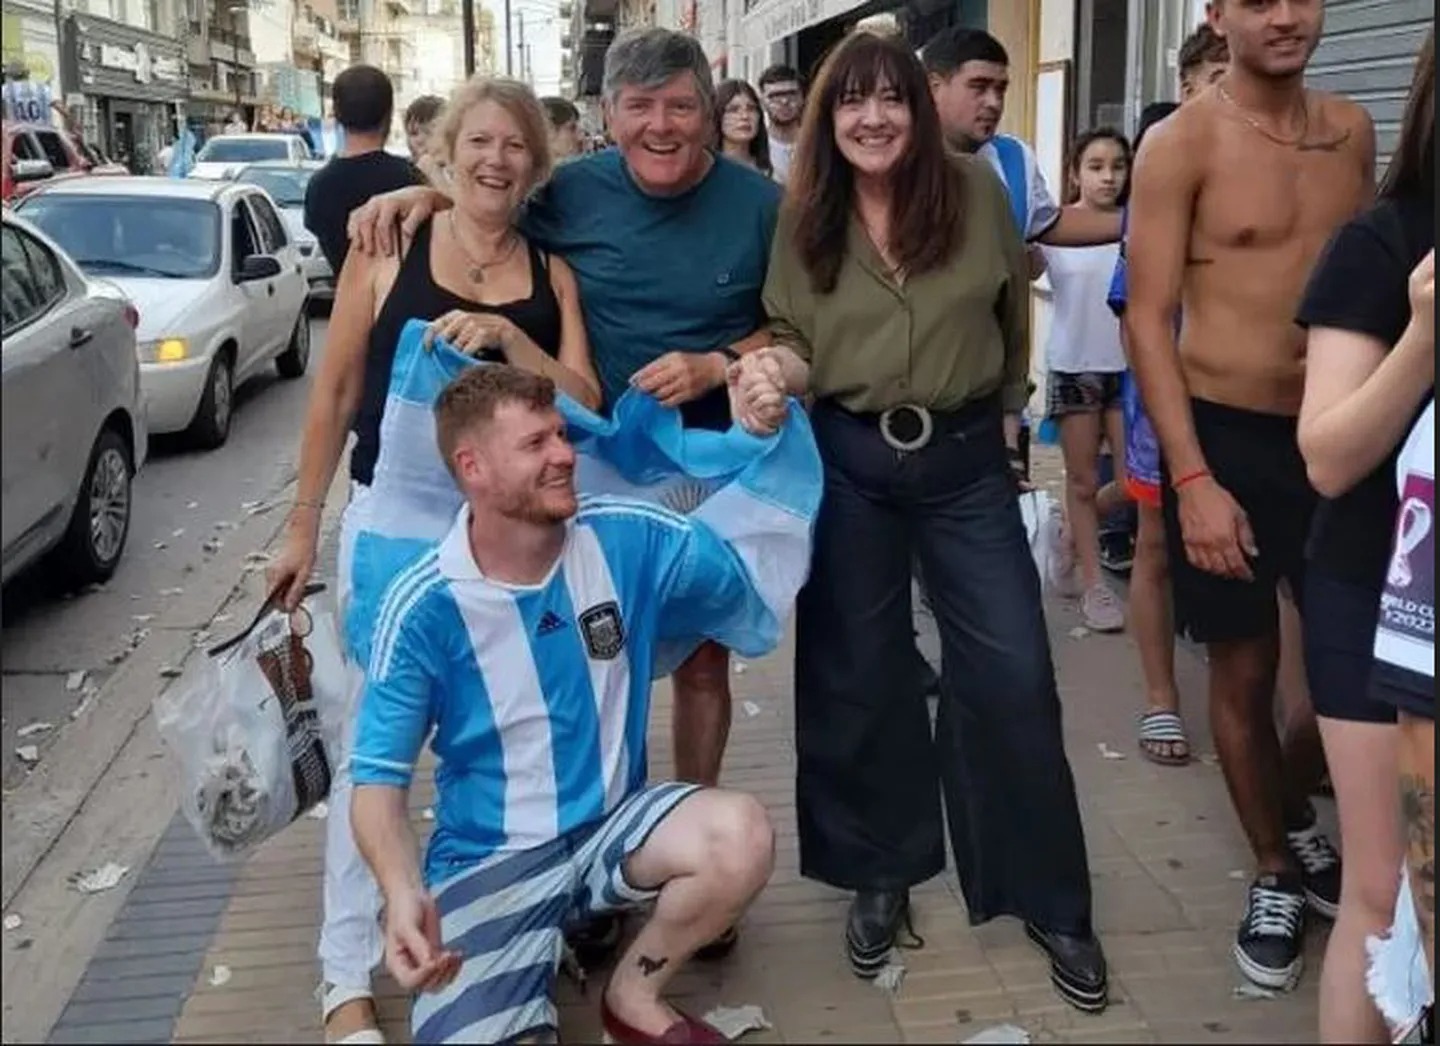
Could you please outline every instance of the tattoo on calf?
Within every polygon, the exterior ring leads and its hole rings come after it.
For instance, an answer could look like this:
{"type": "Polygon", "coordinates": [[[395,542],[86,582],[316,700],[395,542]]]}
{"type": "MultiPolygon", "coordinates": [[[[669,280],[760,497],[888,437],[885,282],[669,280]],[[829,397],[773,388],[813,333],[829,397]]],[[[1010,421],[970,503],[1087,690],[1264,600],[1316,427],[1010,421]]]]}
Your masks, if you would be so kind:
{"type": "Polygon", "coordinates": [[[1412,888],[1421,919],[1423,932],[1427,935],[1433,933],[1435,908],[1435,810],[1433,785],[1418,775],[1401,774],[1402,807],[1406,831],[1408,864],[1412,875],[1412,888]]]}
{"type": "Polygon", "coordinates": [[[647,977],[651,976],[663,969],[668,963],[668,957],[661,957],[657,959],[642,955],[638,958],[638,965],[643,975],[647,977]]]}

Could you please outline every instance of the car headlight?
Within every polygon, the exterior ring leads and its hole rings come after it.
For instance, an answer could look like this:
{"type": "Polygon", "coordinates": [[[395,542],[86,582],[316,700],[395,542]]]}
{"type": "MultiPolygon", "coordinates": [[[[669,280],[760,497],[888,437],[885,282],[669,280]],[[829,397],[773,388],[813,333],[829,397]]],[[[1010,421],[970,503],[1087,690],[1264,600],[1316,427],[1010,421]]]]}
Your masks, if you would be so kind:
{"type": "Polygon", "coordinates": [[[190,357],[188,341],[184,338],[172,337],[143,343],[138,346],[141,361],[149,363],[172,363],[185,361],[190,357]]]}

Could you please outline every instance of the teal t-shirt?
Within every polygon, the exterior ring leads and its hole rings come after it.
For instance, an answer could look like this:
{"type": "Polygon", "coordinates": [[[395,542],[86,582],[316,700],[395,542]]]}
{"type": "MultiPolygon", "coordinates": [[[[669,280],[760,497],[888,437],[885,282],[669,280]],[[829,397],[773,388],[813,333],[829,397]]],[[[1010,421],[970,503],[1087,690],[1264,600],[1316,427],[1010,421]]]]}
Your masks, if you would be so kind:
{"type": "MultiPolygon", "coordinates": [[[[712,352],[749,335],[766,321],[761,297],[781,196],[780,187],[757,171],[719,156],[702,182],[684,193],[667,197],[649,195],[636,186],[618,150],[612,148],[562,165],[531,202],[522,221],[522,231],[542,248],[563,257],[576,273],[592,354],[607,404],[613,404],[639,369],[670,351],[712,352]]],[[[719,428],[729,422],[724,389],[685,410],[687,423],[719,428]]]]}

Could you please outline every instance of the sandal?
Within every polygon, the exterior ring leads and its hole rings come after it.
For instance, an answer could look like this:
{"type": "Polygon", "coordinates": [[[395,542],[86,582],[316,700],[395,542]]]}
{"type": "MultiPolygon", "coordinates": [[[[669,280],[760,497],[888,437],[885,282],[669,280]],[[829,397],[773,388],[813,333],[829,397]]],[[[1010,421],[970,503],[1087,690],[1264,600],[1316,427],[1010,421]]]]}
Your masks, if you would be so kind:
{"type": "MultiPolygon", "coordinates": [[[[352,1002],[364,1000],[370,1002],[373,1012],[376,1008],[371,988],[352,988],[323,983],[317,993],[321,997],[322,1023],[327,1025],[331,1017],[342,1007],[352,1002]]],[[[357,1029],[339,1038],[332,1039],[326,1034],[325,1042],[343,1046],[383,1046],[386,1040],[378,1026],[357,1029]]]]}
{"type": "Polygon", "coordinates": [[[1153,763],[1164,766],[1182,766],[1191,762],[1191,750],[1182,719],[1178,713],[1165,710],[1151,710],[1140,717],[1138,744],[1142,755],[1153,763]]]}

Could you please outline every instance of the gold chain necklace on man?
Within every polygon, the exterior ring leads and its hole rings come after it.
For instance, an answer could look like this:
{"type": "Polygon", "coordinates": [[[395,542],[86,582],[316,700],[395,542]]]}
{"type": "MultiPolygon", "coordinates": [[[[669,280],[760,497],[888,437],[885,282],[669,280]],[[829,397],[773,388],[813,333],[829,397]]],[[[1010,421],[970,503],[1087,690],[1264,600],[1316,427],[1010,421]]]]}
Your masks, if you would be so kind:
{"type": "Polygon", "coordinates": [[[478,285],[484,282],[486,270],[503,264],[511,257],[518,245],[519,239],[512,230],[509,236],[508,243],[497,256],[487,262],[479,260],[464,241],[452,209],[449,216],[453,237],[470,265],[467,274],[471,282],[478,285]]]}
{"type": "Polygon", "coordinates": [[[1216,85],[1219,96],[1238,113],[1243,120],[1259,133],[1276,144],[1289,148],[1297,148],[1303,145],[1309,132],[1310,114],[1307,96],[1303,100],[1303,121],[1300,133],[1293,139],[1287,139],[1269,130],[1243,106],[1232,97],[1223,83],[1216,85]]]}

